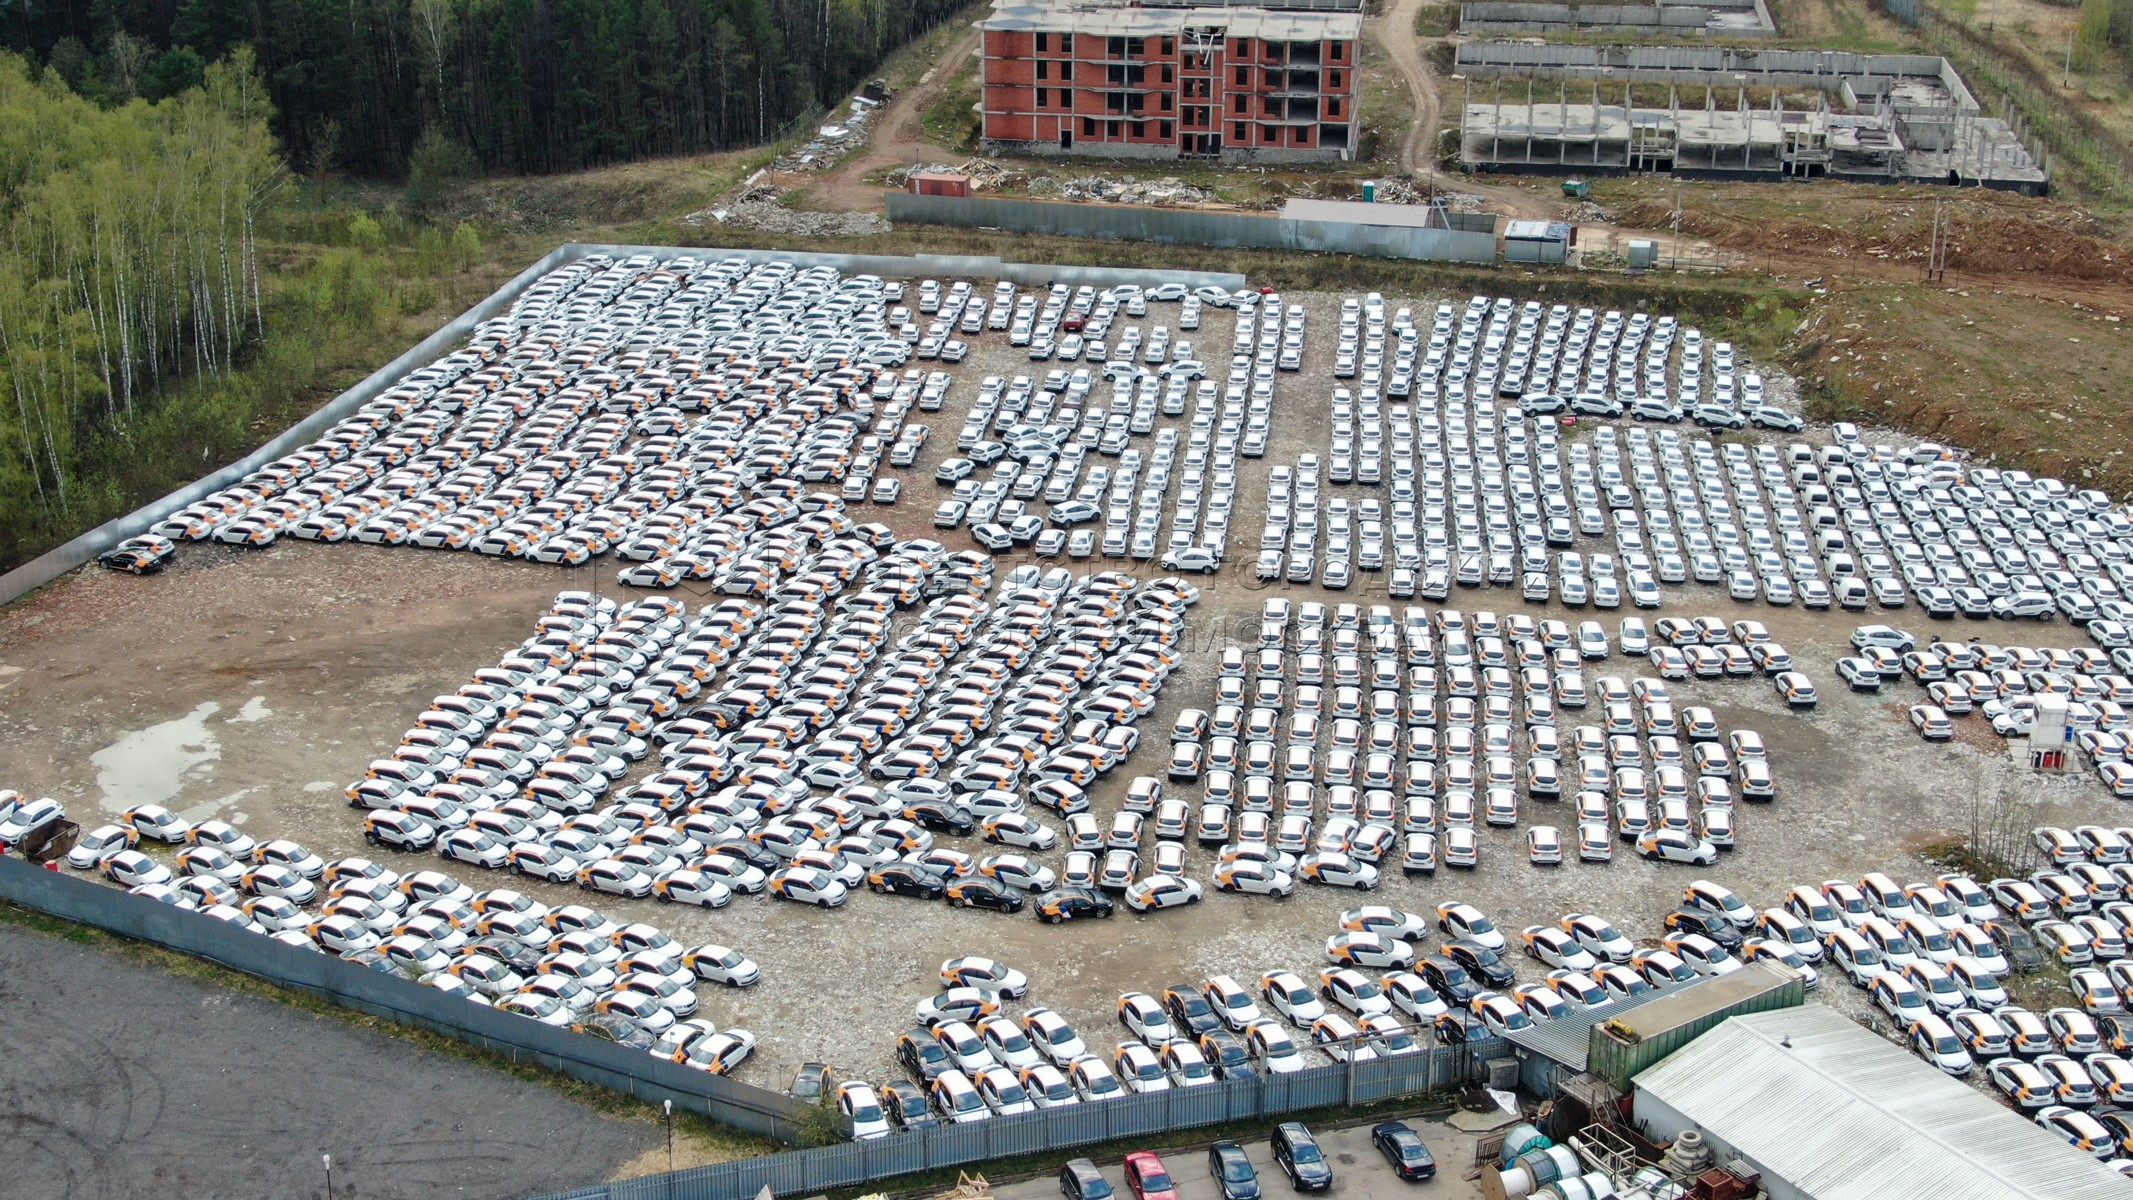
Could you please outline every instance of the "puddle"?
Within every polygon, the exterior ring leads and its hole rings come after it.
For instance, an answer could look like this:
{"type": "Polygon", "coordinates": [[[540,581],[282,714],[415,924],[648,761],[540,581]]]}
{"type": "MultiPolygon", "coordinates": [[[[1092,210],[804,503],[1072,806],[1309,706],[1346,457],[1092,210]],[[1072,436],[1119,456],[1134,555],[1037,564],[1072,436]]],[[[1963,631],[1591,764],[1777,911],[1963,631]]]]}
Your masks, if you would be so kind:
{"type": "Polygon", "coordinates": [[[247,701],[236,714],[226,720],[230,723],[251,723],[268,719],[274,715],[273,711],[265,706],[264,696],[254,696],[247,701]]]}
{"type": "Polygon", "coordinates": [[[207,719],[222,710],[220,703],[204,702],[184,716],[129,733],[90,756],[106,811],[121,812],[140,804],[154,803],[167,804],[184,789],[189,771],[220,759],[220,742],[207,727],[207,719]]]}

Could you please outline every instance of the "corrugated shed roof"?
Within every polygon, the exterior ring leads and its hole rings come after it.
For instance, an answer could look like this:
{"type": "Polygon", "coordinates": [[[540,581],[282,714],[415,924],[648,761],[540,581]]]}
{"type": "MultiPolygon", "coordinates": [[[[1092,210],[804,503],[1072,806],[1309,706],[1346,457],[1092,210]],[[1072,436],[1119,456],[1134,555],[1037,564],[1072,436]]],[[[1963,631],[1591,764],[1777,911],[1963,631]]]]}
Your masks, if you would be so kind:
{"type": "Polygon", "coordinates": [[[1765,1169],[1817,1200],[1890,1200],[1897,1197],[1931,1197],[1935,1200],[2123,1200],[2128,1181],[2038,1126],[1820,1003],[1732,1018],[1637,1077],[1634,1086],[1671,1107],[1765,1169]]]}
{"type": "Polygon", "coordinates": [[[1532,1028],[1508,1032],[1505,1039],[1576,1071],[1587,1070],[1591,1030],[1595,1026],[1704,982],[1701,978],[1658,988],[1627,1001],[1617,1001],[1597,1008],[1575,1011],[1560,1019],[1536,1022],[1532,1028]]]}

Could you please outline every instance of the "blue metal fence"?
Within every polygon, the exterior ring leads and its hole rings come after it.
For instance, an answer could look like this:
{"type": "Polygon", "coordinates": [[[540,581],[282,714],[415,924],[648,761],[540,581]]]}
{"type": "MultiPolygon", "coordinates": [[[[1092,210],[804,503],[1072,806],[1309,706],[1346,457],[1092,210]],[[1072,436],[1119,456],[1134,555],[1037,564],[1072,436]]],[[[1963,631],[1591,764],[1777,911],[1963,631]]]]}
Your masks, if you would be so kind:
{"type": "Polygon", "coordinates": [[[916,1133],[900,1133],[883,1140],[794,1151],[554,1193],[533,1200],[748,1200],[768,1186],[776,1195],[804,1195],[883,1180],[896,1175],[1140,1137],[1348,1103],[1362,1103],[1462,1086],[1477,1078],[1479,1062],[1509,1052],[1506,1043],[1492,1040],[1465,1045],[1429,1048],[1413,1054],[1352,1065],[1332,1064],[1292,1074],[1231,1079],[1212,1085],[1133,1096],[916,1133]]]}

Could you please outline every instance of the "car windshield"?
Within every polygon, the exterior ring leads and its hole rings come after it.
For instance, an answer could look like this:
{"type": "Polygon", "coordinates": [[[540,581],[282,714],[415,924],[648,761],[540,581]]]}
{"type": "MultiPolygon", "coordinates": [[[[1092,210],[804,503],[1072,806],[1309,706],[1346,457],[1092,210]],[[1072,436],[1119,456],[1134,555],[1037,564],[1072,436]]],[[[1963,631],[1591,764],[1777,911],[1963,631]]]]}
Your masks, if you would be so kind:
{"type": "Polygon", "coordinates": [[[1255,1180],[1255,1173],[1247,1158],[1240,1153],[1225,1153],[1221,1156],[1222,1176],[1223,1181],[1229,1183],[1245,1183],[1255,1180]]]}
{"type": "Polygon", "coordinates": [[[1303,1142],[1292,1147],[1292,1159],[1299,1164],[1319,1163],[1323,1158],[1321,1151],[1315,1143],[1303,1142]]]}
{"type": "Polygon", "coordinates": [[[1142,1191],[1147,1192],[1159,1192],[1172,1190],[1173,1184],[1169,1176],[1165,1173],[1159,1170],[1142,1175],[1142,1191]]]}

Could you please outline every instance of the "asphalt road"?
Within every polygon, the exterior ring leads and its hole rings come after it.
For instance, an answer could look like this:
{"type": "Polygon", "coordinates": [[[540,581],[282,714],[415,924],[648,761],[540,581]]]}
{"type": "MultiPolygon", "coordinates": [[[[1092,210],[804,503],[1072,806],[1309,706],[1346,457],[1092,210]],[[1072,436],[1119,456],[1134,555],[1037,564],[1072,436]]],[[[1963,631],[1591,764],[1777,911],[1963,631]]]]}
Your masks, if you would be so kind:
{"type": "Polygon", "coordinates": [[[314,1200],[327,1195],[322,1154],[333,1155],[333,1197],[508,1197],[599,1181],[662,1141],[658,1127],[606,1117],[545,1087],[324,1017],[135,964],[106,951],[0,924],[0,1197],[27,1200],[133,1200],[147,1196],[314,1200]]]}
{"type": "MultiPolygon", "coordinates": [[[[1421,1182],[1401,1181],[1370,1140],[1371,1123],[1339,1129],[1314,1131],[1333,1168],[1334,1183],[1323,1195],[1332,1200],[1390,1200],[1420,1196],[1436,1200],[1478,1200],[1483,1194],[1478,1183],[1463,1179],[1473,1160],[1476,1137],[1439,1121],[1411,1117],[1400,1118],[1421,1136],[1438,1162],[1437,1178],[1421,1182]]],[[[1221,1200],[1220,1186],[1209,1174],[1205,1148],[1169,1152],[1157,1149],[1176,1185],[1179,1200],[1221,1200]]],[[[1258,1173],[1263,1195],[1272,1200],[1297,1194],[1273,1159],[1267,1135],[1240,1140],[1258,1173]]],[[[1061,1194],[1055,1174],[992,1189],[993,1200],[1053,1200],[1061,1194]]],[[[1120,1200],[1131,1200],[1119,1161],[1106,1160],[1097,1164],[1120,1200]]]]}

